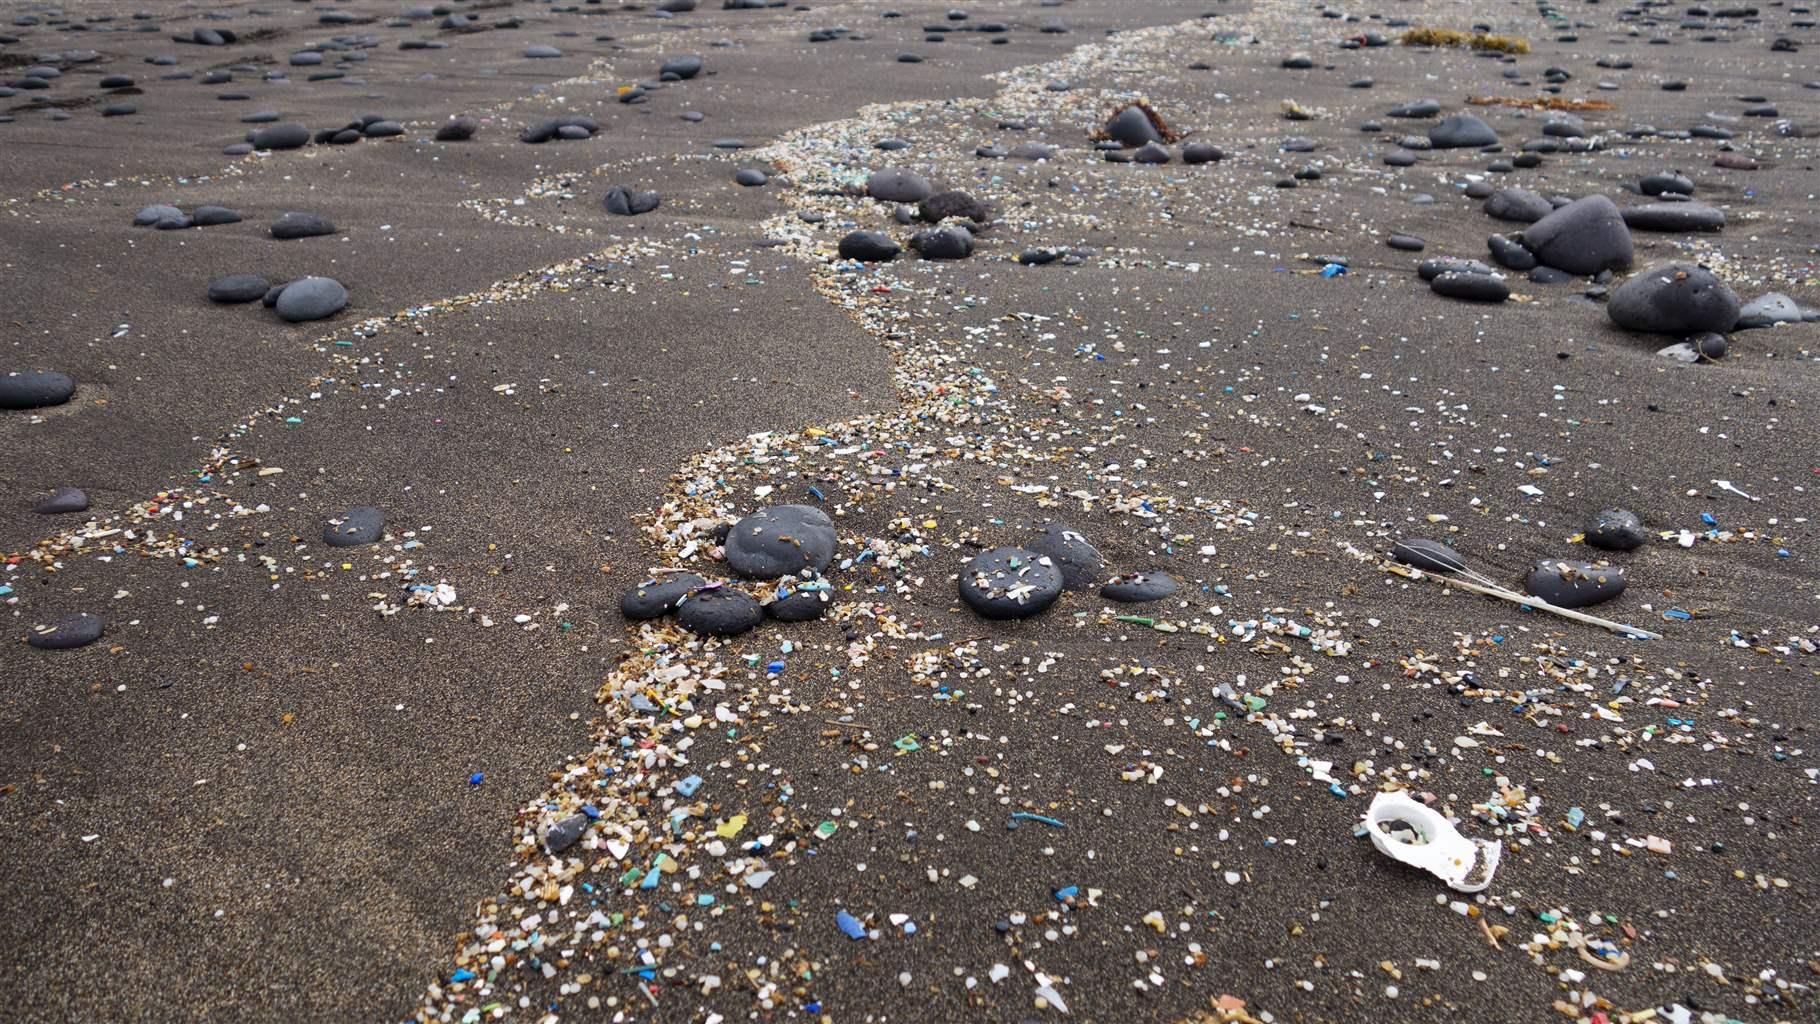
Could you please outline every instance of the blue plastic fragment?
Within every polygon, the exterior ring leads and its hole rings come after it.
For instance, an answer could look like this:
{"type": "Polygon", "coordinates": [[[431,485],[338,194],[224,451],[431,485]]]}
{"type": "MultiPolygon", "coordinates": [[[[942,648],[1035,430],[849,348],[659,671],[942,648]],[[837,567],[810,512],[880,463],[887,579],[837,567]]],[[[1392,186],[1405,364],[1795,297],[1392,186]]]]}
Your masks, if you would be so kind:
{"type": "Polygon", "coordinates": [[[1331,278],[1348,273],[1348,268],[1342,264],[1329,262],[1325,265],[1320,272],[1320,276],[1324,278],[1331,278]]]}
{"type": "Polygon", "coordinates": [[[845,910],[837,912],[836,923],[840,930],[849,938],[855,940],[863,939],[866,935],[865,926],[857,919],[845,910]]]}
{"type": "Polygon", "coordinates": [[[485,776],[483,772],[476,772],[472,773],[467,780],[471,786],[477,786],[483,784],[485,776]]]}
{"type": "Polygon", "coordinates": [[[675,783],[674,790],[679,794],[685,797],[693,796],[703,783],[703,779],[698,775],[692,775],[675,783]]]}
{"type": "Polygon", "coordinates": [[[1709,526],[1715,527],[1719,524],[1717,520],[1710,512],[1701,512],[1701,518],[1704,523],[1709,526]]]}
{"type": "Polygon", "coordinates": [[[1066,901],[1079,895],[1079,886],[1071,885],[1054,890],[1053,894],[1055,899],[1059,901],[1066,901]]]}

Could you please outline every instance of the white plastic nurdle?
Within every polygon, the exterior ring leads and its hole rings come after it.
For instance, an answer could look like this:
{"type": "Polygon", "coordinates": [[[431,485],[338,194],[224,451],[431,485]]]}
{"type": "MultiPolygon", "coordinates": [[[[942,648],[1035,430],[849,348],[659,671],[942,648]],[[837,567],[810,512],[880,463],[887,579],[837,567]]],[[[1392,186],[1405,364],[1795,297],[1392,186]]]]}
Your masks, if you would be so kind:
{"type": "Polygon", "coordinates": [[[1401,791],[1377,793],[1366,813],[1366,827],[1371,840],[1379,852],[1401,862],[1430,872],[1458,891],[1472,893],[1488,888],[1501,856],[1501,843],[1469,839],[1463,836],[1440,814],[1401,791]]]}

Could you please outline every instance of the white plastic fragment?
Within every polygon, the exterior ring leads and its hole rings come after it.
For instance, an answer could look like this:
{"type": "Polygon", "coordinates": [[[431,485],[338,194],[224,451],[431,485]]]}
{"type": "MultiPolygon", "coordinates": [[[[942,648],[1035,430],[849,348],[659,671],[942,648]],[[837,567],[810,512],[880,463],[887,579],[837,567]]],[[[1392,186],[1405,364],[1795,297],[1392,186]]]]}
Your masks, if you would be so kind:
{"type": "Polygon", "coordinates": [[[1401,791],[1377,793],[1366,813],[1366,828],[1373,845],[1384,855],[1437,876],[1458,892],[1479,892],[1489,886],[1501,856],[1501,843],[1469,839],[1463,836],[1440,814],[1401,791]]]}

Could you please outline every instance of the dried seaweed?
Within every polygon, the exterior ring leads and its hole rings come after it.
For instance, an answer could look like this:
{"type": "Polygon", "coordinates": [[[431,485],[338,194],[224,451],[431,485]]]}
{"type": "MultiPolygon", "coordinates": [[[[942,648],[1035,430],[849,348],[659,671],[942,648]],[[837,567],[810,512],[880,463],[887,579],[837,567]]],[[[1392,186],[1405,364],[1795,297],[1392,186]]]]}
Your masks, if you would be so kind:
{"type": "Polygon", "coordinates": [[[1469,96],[1466,102],[1471,105],[1488,106],[1500,106],[1541,110],[1568,111],[1597,111],[1616,110],[1614,103],[1600,100],[1576,100],[1551,97],[1543,98],[1492,96],[1469,96]]]}
{"type": "Polygon", "coordinates": [[[1465,32],[1451,29],[1415,28],[1404,33],[1399,40],[1403,45],[1418,46],[1464,47],[1476,50],[1492,50],[1513,54],[1525,54],[1530,52],[1530,43],[1521,37],[1465,32]]]}

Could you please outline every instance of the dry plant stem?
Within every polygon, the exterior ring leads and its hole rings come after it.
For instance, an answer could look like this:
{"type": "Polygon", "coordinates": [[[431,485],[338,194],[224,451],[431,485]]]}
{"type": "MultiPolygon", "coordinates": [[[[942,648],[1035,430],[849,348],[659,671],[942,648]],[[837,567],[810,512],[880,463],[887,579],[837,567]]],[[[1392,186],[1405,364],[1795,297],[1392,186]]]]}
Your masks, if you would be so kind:
{"type": "Polygon", "coordinates": [[[1601,627],[1614,632],[1633,637],[1658,640],[1662,639],[1661,634],[1568,609],[1557,607],[1532,596],[1518,594],[1501,588],[1489,587],[1453,578],[1436,575],[1437,579],[1444,585],[1455,586],[1574,620],[1601,627]]]}

